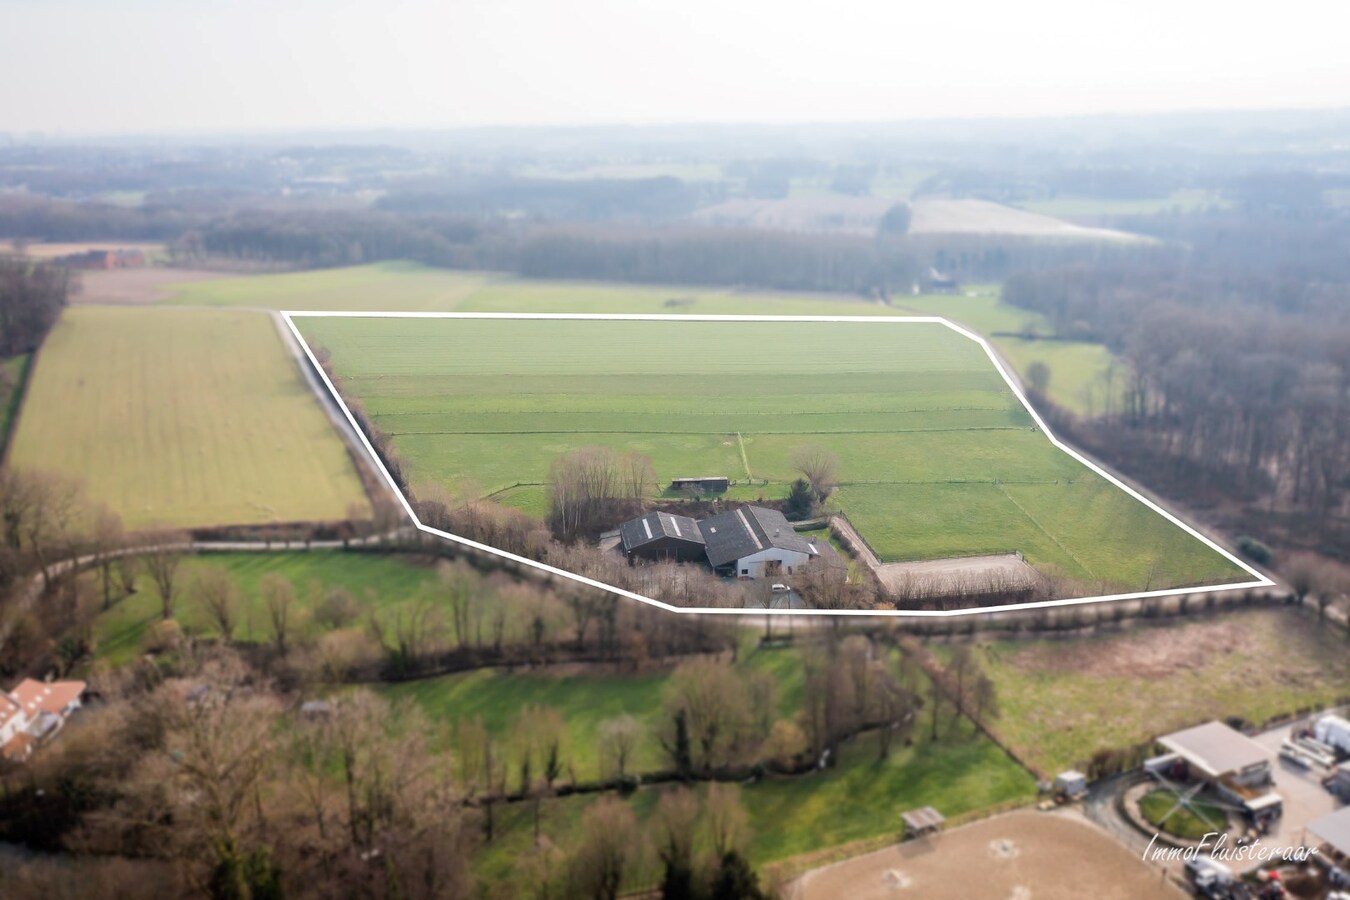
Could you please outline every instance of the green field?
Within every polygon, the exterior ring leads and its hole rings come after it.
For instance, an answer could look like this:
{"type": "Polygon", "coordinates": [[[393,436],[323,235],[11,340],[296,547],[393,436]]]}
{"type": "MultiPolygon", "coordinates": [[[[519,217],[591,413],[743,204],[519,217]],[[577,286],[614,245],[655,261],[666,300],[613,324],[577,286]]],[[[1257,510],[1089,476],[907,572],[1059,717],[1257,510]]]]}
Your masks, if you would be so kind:
{"type": "Polygon", "coordinates": [[[979,659],[996,683],[1003,716],[997,727],[1003,741],[1029,762],[1049,774],[1085,764],[1097,749],[1128,747],[1155,736],[1217,718],[1237,715],[1258,724],[1276,715],[1342,703],[1350,692],[1350,660],[1343,637],[1318,626],[1313,617],[1288,610],[1257,610],[1151,627],[1139,625],[1126,632],[1073,640],[998,641],[979,645],[979,659]],[[1110,698],[1110,715],[1102,715],[1104,698],[1110,698]]]}
{"type": "MultiPolygon", "coordinates": [[[[749,852],[756,865],[851,841],[899,832],[898,812],[919,805],[934,805],[950,816],[1035,797],[1034,779],[990,741],[973,735],[966,721],[934,743],[924,727],[915,728],[910,748],[897,742],[886,762],[878,762],[874,735],[866,735],[842,746],[838,765],[823,772],[788,778],[772,778],[744,787],[742,795],[753,830],[749,852]]],[[[413,698],[434,721],[450,725],[479,716],[489,731],[505,739],[520,709],[531,703],[559,710],[567,726],[565,754],[577,779],[590,780],[598,774],[597,739],[600,722],[625,712],[652,726],[661,714],[661,695],[668,673],[631,675],[530,673],[493,670],[431,679],[385,688],[391,698],[413,698]]],[[[514,863],[533,841],[533,815],[528,803],[501,809],[499,838],[485,847],[479,871],[491,883],[511,878],[514,863]]],[[[778,690],[779,715],[790,719],[800,710],[804,669],[797,649],[779,648],[744,653],[739,668],[771,672],[778,690]]],[[[593,796],[545,801],[541,831],[556,841],[570,841],[582,811],[593,796]]],[[[634,768],[645,773],[666,768],[668,764],[656,742],[648,736],[639,746],[634,768]]],[[[643,789],[629,800],[642,822],[654,808],[659,789],[643,789]]],[[[658,876],[654,867],[635,879],[658,876]]]]}
{"type": "Polygon", "coordinates": [[[67,309],[39,352],[8,457],[15,467],[52,470],[83,479],[89,496],[118,512],[128,526],[199,526],[344,519],[353,505],[369,510],[359,477],[337,432],[317,403],[268,315],[251,311],[150,308],[78,307],[67,309]]]}
{"type": "Polygon", "coordinates": [[[1237,580],[1241,570],[1048,443],[977,343],[937,324],[636,322],[632,321],[300,318],[296,322],[312,346],[328,348],[346,393],[361,402],[407,463],[411,483],[432,482],[491,495],[538,516],[551,461],[572,448],[601,445],[650,457],[659,486],[688,474],[722,474],[737,480],[766,479],[772,484],[737,488],[780,497],[793,477],[792,452],[805,444],[826,447],[838,456],[839,502],[882,558],[893,561],[1020,550],[1033,563],[1106,588],[1139,589],[1237,580]]]}
{"type": "MultiPolygon", "coordinates": [[[[234,635],[237,640],[265,643],[273,639],[267,611],[260,589],[261,578],[271,572],[290,580],[296,591],[292,622],[295,640],[315,636],[324,630],[312,617],[328,588],[341,587],[350,593],[358,605],[359,623],[371,614],[387,623],[401,609],[435,598],[437,580],[435,570],[426,562],[397,556],[372,553],[316,550],[245,553],[205,553],[187,559],[179,570],[175,616],[184,630],[204,637],[216,637],[216,629],[193,598],[192,587],[195,576],[205,567],[222,567],[232,575],[240,591],[239,623],[234,635]]],[[[141,642],[148,628],[161,619],[160,603],[152,581],[142,572],[137,580],[137,591],[97,617],[94,632],[98,657],[116,666],[141,654],[141,642]]]]}
{"type": "MultiPolygon", "coordinates": [[[[748,857],[757,866],[855,841],[901,835],[900,812],[919,806],[932,805],[949,818],[1009,804],[1030,803],[1036,796],[1035,780],[987,738],[971,736],[964,726],[959,735],[934,742],[918,728],[913,747],[896,747],[886,761],[878,763],[873,737],[867,736],[842,746],[838,765],[825,771],[788,778],[771,778],[743,786],[740,796],[747,812],[750,831],[748,857]]],[[[476,871],[489,884],[509,883],[520,873],[515,864],[533,845],[533,810],[531,804],[516,804],[498,811],[498,837],[482,849],[476,871]]],[[[544,801],[540,833],[565,845],[577,834],[581,816],[594,797],[576,796],[544,801]]],[[[644,788],[628,800],[640,825],[645,825],[659,798],[660,788],[644,788]]],[[[659,862],[650,854],[624,884],[633,889],[654,885],[660,878],[659,862]]]]}
{"type": "MultiPolygon", "coordinates": [[[[961,295],[895,295],[890,306],[841,295],[796,294],[685,286],[661,286],[524,279],[500,274],[433,269],[411,263],[389,262],[351,268],[223,279],[181,284],[174,302],[191,305],[249,306],[276,309],[582,313],[943,316],[986,336],[1012,334],[1051,334],[1048,325],[1040,315],[1000,303],[996,286],[974,285],[961,295]]],[[[1104,411],[1104,375],[1112,358],[1106,347],[994,336],[989,339],[1020,373],[1033,360],[1043,361],[1053,370],[1048,396],[1060,405],[1082,416],[1104,411]]]]}

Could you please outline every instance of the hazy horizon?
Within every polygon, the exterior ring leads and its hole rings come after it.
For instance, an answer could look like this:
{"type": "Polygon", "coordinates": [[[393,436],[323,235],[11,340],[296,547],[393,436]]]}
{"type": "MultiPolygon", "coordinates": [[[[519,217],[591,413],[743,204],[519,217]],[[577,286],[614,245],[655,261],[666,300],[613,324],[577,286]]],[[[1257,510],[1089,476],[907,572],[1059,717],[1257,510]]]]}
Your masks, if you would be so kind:
{"type": "Polygon", "coordinates": [[[278,4],[241,0],[224,9],[173,0],[128,0],[114,8],[97,0],[10,0],[0,16],[0,132],[87,135],[454,129],[463,127],[870,123],[941,119],[1033,118],[1289,109],[1338,109],[1350,106],[1350,60],[1340,52],[1336,28],[1309,29],[1317,6],[1303,1],[1284,6],[1277,21],[1260,8],[1146,1],[1108,10],[1054,0],[1034,0],[1017,8],[968,2],[921,8],[881,8],[851,0],[828,6],[756,1],[725,9],[710,0],[643,2],[580,0],[565,7],[536,0],[436,3],[431,0],[290,0],[278,4]]]}

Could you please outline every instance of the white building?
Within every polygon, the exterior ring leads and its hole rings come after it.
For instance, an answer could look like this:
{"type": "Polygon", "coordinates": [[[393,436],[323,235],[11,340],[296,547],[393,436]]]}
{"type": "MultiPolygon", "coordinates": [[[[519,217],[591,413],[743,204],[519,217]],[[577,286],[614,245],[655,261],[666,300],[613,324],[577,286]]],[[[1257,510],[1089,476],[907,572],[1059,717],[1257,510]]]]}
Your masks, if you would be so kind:
{"type": "Polygon", "coordinates": [[[81,681],[40,682],[32,679],[26,679],[8,693],[0,693],[0,754],[7,759],[21,761],[27,758],[38,742],[55,734],[63,725],[67,716],[81,705],[80,699],[86,688],[86,683],[81,681]]]}
{"type": "Polygon", "coordinates": [[[815,544],[799,535],[781,512],[757,506],[745,506],[705,519],[698,523],[704,542],[709,564],[720,574],[743,578],[773,577],[793,574],[820,554],[815,544]]]}

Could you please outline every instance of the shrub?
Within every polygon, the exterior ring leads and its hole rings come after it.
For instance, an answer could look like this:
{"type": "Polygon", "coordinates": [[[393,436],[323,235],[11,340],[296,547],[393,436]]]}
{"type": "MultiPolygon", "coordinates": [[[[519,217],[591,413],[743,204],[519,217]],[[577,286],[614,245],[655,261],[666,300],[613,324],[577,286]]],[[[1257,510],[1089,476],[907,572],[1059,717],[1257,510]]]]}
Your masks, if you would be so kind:
{"type": "Polygon", "coordinates": [[[1268,566],[1272,564],[1274,559],[1274,552],[1269,546],[1250,536],[1243,536],[1238,538],[1237,545],[1239,552],[1257,564],[1268,566]]]}
{"type": "Polygon", "coordinates": [[[181,627],[175,619],[167,619],[155,622],[146,631],[141,640],[141,648],[144,653],[156,654],[176,649],[179,645],[183,636],[181,627]]]}
{"type": "Polygon", "coordinates": [[[355,621],[360,611],[358,603],[351,593],[344,588],[335,586],[328,591],[314,613],[315,620],[327,629],[332,630],[343,628],[355,621]]]}

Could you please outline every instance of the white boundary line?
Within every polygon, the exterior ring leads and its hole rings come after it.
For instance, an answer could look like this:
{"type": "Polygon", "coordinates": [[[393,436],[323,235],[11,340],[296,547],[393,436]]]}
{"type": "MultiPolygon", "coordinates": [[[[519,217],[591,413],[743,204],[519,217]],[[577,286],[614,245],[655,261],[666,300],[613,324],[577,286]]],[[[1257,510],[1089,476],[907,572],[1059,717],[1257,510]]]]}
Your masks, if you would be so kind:
{"type": "Polygon", "coordinates": [[[373,461],[415,526],[422,532],[675,613],[759,616],[766,615],[940,618],[1014,610],[1038,609],[1112,601],[1238,590],[1272,586],[1276,583],[1161,506],[1153,502],[1060,440],[1032,406],[985,338],[940,316],[776,316],[730,315],[520,313],[334,311],[280,311],[283,318],[373,461]],[[956,610],[758,610],[675,606],[422,524],[295,324],[295,317],[319,318],[465,319],[709,322],[774,322],[878,324],[940,324],[977,343],[1047,438],[1057,448],[1252,575],[1254,580],[1247,582],[1002,605],[956,610]]]}

